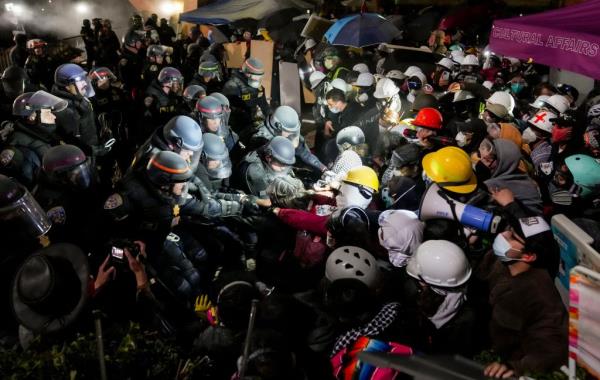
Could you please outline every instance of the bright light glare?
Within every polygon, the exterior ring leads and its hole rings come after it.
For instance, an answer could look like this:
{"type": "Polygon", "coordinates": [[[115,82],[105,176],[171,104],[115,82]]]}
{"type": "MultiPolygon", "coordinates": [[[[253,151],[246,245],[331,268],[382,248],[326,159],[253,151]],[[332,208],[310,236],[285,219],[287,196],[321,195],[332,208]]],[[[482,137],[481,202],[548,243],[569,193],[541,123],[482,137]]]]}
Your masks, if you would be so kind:
{"type": "Polygon", "coordinates": [[[161,2],[160,9],[161,13],[163,13],[167,15],[172,15],[174,14],[183,12],[183,2],[177,1],[166,1],[162,3],[161,2]]]}
{"type": "Polygon", "coordinates": [[[11,12],[12,12],[14,8],[14,4],[12,3],[6,3],[5,6],[6,11],[11,12]]]}
{"type": "Polygon", "coordinates": [[[84,14],[88,13],[90,9],[87,3],[81,2],[75,4],[75,8],[76,12],[80,14],[84,14]]]}

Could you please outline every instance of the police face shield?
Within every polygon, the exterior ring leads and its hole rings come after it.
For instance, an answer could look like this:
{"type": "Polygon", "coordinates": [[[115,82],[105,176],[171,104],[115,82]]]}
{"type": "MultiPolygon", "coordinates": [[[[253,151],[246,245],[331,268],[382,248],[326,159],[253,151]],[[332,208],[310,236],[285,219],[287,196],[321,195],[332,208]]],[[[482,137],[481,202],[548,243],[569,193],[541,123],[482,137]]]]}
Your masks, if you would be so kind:
{"type": "Polygon", "coordinates": [[[248,85],[253,88],[257,88],[256,89],[260,88],[263,75],[259,75],[247,74],[248,80],[248,85]]]}
{"type": "Polygon", "coordinates": [[[2,84],[3,90],[5,94],[8,98],[13,99],[24,93],[26,83],[25,79],[19,78],[13,79],[2,79],[2,84]]]}
{"type": "Polygon", "coordinates": [[[171,92],[178,95],[182,93],[183,89],[183,78],[172,78],[170,81],[170,86],[171,92]]]}
{"type": "Polygon", "coordinates": [[[33,111],[44,110],[48,110],[54,113],[63,111],[68,105],[67,101],[44,91],[37,91],[30,97],[26,104],[26,109],[33,111]]]}
{"type": "Polygon", "coordinates": [[[300,135],[300,131],[296,131],[294,132],[282,130],[281,132],[281,136],[286,138],[292,142],[294,146],[294,148],[297,148],[299,144],[300,135]]]}
{"type": "Polygon", "coordinates": [[[83,190],[88,189],[92,185],[93,181],[93,172],[91,164],[89,159],[80,164],[75,167],[64,170],[53,174],[54,177],[59,181],[69,186],[72,186],[78,189],[83,190]]]}
{"type": "Polygon", "coordinates": [[[232,165],[231,161],[229,157],[222,159],[212,159],[206,156],[204,164],[210,177],[213,179],[226,179],[230,177],[232,173],[232,165]]]}
{"type": "Polygon", "coordinates": [[[93,87],[87,77],[79,77],[74,79],[74,84],[76,88],[78,93],[82,96],[88,98],[95,96],[95,92],[93,87]]]}
{"type": "MultiPolygon", "coordinates": [[[[12,183],[8,185],[14,188],[7,192],[2,189],[0,191],[0,224],[7,237],[14,238],[36,238],[41,236],[48,232],[51,227],[51,223],[44,210],[30,193],[21,185],[11,179],[12,183]]],[[[0,186],[5,187],[4,183],[0,186]]]]}
{"type": "Polygon", "coordinates": [[[201,122],[206,131],[213,133],[218,134],[220,130],[224,124],[223,122],[223,118],[221,114],[208,114],[202,113],[202,118],[201,122]]]}

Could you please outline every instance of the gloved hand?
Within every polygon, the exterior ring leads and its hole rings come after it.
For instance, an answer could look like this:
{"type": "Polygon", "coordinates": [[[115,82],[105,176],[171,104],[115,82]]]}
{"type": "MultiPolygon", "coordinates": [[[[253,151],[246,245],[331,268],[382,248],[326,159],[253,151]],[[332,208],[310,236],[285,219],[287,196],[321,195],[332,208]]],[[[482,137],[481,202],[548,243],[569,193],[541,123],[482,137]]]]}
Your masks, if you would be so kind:
{"type": "Polygon", "coordinates": [[[212,303],[211,302],[206,294],[202,294],[197,297],[195,301],[195,305],[194,310],[197,316],[203,316],[206,312],[208,310],[212,307],[212,303]]]}
{"type": "Polygon", "coordinates": [[[92,155],[97,157],[101,157],[106,155],[110,152],[111,148],[112,147],[107,147],[103,145],[94,145],[96,146],[92,146],[92,155]]]}
{"type": "Polygon", "coordinates": [[[259,215],[260,213],[260,208],[256,203],[256,201],[249,198],[247,198],[242,201],[242,204],[243,208],[242,213],[248,215],[259,215]]]}

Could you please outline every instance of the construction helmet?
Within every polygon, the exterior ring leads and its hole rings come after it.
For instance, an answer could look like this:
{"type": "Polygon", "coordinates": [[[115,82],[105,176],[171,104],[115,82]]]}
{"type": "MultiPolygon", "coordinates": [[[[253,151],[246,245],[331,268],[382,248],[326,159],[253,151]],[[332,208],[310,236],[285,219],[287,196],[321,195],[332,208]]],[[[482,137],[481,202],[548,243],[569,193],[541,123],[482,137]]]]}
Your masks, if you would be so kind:
{"type": "Polygon", "coordinates": [[[435,64],[442,67],[448,70],[448,71],[452,71],[454,66],[454,64],[452,60],[444,57],[439,61],[435,64]]]}
{"type": "Polygon", "coordinates": [[[359,73],[369,73],[370,71],[368,67],[365,63],[359,63],[355,65],[354,65],[352,69],[352,71],[355,71],[359,73]]]}
{"type": "Polygon", "coordinates": [[[442,115],[436,108],[425,107],[420,110],[417,114],[415,118],[412,123],[415,126],[429,129],[438,130],[442,129],[442,124],[443,120],[442,115]]]}
{"type": "Polygon", "coordinates": [[[577,185],[581,188],[581,197],[585,198],[592,195],[597,195],[600,191],[600,164],[591,156],[581,154],[577,154],[568,157],[565,159],[565,163],[572,175],[575,183],[577,185]]]}
{"type": "Polygon", "coordinates": [[[430,153],[425,156],[422,161],[423,170],[428,177],[442,188],[449,191],[457,193],[466,194],[472,193],[477,187],[477,178],[472,168],[469,155],[462,149],[455,147],[445,147],[435,152],[430,153]]]}
{"type": "Polygon", "coordinates": [[[380,99],[384,99],[389,98],[399,93],[400,89],[396,85],[392,79],[386,78],[382,78],[377,82],[375,91],[373,95],[376,98],[380,99]]]}
{"type": "Polygon", "coordinates": [[[316,72],[311,73],[309,79],[311,90],[313,90],[321,84],[326,77],[327,76],[323,73],[319,71],[314,71],[316,72]]]}
{"type": "Polygon", "coordinates": [[[457,287],[466,283],[471,276],[472,270],[468,261],[462,249],[454,243],[444,240],[427,240],[418,247],[416,252],[409,260],[406,270],[409,275],[418,280],[423,281],[430,285],[441,287],[457,287]]]}
{"type": "Polygon", "coordinates": [[[557,114],[561,114],[565,112],[570,108],[570,104],[568,99],[564,95],[554,94],[544,101],[544,106],[539,108],[546,108],[553,112],[557,114]]]}
{"type": "Polygon", "coordinates": [[[462,59],[461,66],[479,66],[479,62],[478,58],[475,55],[469,54],[462,59]]]}
{"type": "Polygon", "coordinates": [[[367,73],[360,73],[353,85],[360,87],[371,87],[375,82],[375,80],[373,75],[367,72],[367,73]]]}
{"type": "Polygon", "coordinates": [[[496,91],[488,98],[486,102],[492,104],[498,104],[504,106],[508,111],[511,116],[515,106],[515,101],[513,97],[509,93],[505,91],[496,91]]]}
{"type": "Polygon", "coordinates": [[[340,78],[337,78],[332,81],[331,82],[330,84],[332,88],[336,88],[346,93],[350,90],[351,87],[347,82],[340,78]]]}
{"type": "Polygon", "coordinates": [[[162,151],[153,155],[146,166],[146,172],[150,181],[159,186],[168,186],[176,183],[187,182],[193,175],[193,174],[186,160],[178,154],[170,151],[162,151]]]}
{"type": "Polygon", "coordinates": [[[394,69],[387,72],[385,75],[386,78],[400,80],[406,79],[406,76],[402,71],[394,69]]]}
{"type": "Polygon", "coordinates": [[[422,73],[422,69],[416,66],[410,66],[405,70],[404,74],[406,77],[410,77],[415,75],[415,73],[420,72],[422,73]]]}
{"type": "Polygon", "coordinates": [[[547,95],[539,95],[534,101],[534,102],[529,104],[529,106],[537,110],[538,110],[546,105],[546,101],[551,97],[547,95]]]}
{"type": "Polygon", "coordinates": [[[437,108],[439,105],[437,98],[433,95],[422,92],[418,94],[412,104],[412,110],[419,111],[424,108],[437,108]]]}
{"type": "Polygon", "coordinates": [[[377,175],[373,169],[369,167],[365,166],[359,166],[361,167],[354,168],[348,171],[347,175],[343,182],[364,188],[369,189],[373,192],[378,192],[379,186],[379,181],[377,175]]]}
{"type": "Polygon", "coordinates": [[[328,280],[332,282],[344,279],[353,279],[358,280],[366,285],[370,289],[375,289],[380,283],[381,273],[375,257],[365,250],[359,247],[351,246],[344,246],[336,249],[329,256],[326,263],[326,271],[325,275],[328,280]]]}
{"type": "Polygon", "coordinates": [[[548,133],[552,133],[552,129],[554,124],[550,120],[554,119],[558,117],[555,113],[549,111],[543,110],[539,110],[535,115],[528,120],[528,122],[530,125],[548,133]]]}

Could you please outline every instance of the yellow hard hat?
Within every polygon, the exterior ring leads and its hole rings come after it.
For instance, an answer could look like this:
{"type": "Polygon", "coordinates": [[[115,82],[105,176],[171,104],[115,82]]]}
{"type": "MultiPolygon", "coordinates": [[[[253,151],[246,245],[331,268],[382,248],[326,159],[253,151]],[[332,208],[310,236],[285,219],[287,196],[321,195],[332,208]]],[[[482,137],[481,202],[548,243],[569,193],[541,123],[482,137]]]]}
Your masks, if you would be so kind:
{"type": "Polygon", "coordinates": [[[375,192],[377,192],[379,187],[379,181],[376,172],[372,168],[365,166],[361,166],[352,169],[348,172],[346,177],[343,182],[360,186],[370,189],[375,192]]]}
{"type": "Polygon", "coordinates": [[[456,193],[467,194],[473,192],[477,186],[477,179],[471,165],[471,160],[467,153],[461,149],[456,147],[445,147],[437,151],[429,154],[423,158],[422,165],[427,176],[434,182],[444,189],[456,193]]]}

